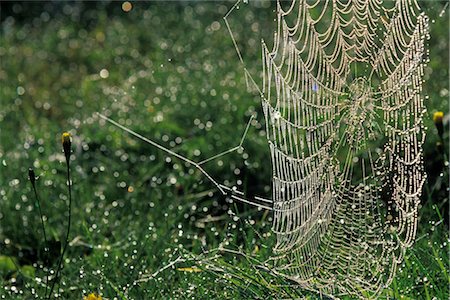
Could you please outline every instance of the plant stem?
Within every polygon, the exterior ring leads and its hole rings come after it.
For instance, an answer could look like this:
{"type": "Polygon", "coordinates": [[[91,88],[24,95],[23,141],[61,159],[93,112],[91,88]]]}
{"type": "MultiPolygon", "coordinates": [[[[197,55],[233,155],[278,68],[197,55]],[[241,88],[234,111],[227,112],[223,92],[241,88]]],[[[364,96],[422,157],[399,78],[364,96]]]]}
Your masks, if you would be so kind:
{"type": "MultiPolygon", "coordinates": [[[[36,200],[41,221],[41,224],[44,237],[45,245],[44,252],[46,255],[45,259],[48,263],[48,250],[49,252],[48,243],[43,216],[41,209],[40,203],[36,187],[34,182],[32,182],[32,185],[36,200]]],[[[45,298],[46,296],[47,298],[48,286],[48,272],[46,272],[45,298]]]]}
{"type": "Polygon", "coordinates": [[[71,225],[71,212],[72,200],[71,191],[70,170],[70,157],[66,156],[67,174],[68,189],[69,195],[69,209],[68,224],[65,241],[65,244],[60,258],[59,261],[57,270],[55,274],[55,278],[53,281],[50,292],[48,295],[48,299],[50,299],[56,283],[58,280],[59,274],[61,270],[63,258],[67,248],[69,241],[69,237],[71,225]]]}

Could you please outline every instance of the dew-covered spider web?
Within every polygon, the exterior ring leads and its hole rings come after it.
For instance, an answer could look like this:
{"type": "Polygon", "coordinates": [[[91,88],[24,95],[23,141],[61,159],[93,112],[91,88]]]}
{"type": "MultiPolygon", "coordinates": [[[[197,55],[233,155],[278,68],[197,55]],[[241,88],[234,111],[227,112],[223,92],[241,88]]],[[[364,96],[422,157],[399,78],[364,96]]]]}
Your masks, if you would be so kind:
{"type": "Polygon", "coordinates": [[[100,114],[102,118],[141,139],[197,168],[223,193],[238,201],[254,205],[273,212],[273,231],[277,237],[272,259],[273,272],[293,280],[303,287],[330,296],[351,295],[363,298],[374,298],[391,283],[405,250],[412,245],[416,235],[418,207],[424,178],[422,147],[425,138],[422,120],[425,110],[421,93],[424,68],[427,58],[425,43],[428,36],[428,20],[415,0],[384,1],[380,0],[298,0],[290,3],[278,2],[276,12],[277,20],[272,48],[262,41],[262,88],[257,84],[248,70],[228,20],[239,5],[239,0],[224,17],[239,59],[244,66],[247,83],[260,93],[272,163],[272,200],[256,197],[250,200],[234,188],[220,184],[203,169],[203,163],[227,154],[240,148],[249,128],[248,124],[239,145],[200,162],[190,160],[100,114]]]}
{"type": "MultiPolygon", "coordinates": [[[[272,49],[262,42],[263,76],[261,96],[273,169],[273,230],[278,238],[273,252],[276,272],[287,276],[306,288],[330,295],[349,294],[364,298],[374,297],[391,282],[405,249],[411,246],[416,234],[419,199],[425,178],[422,162],[422,146],[424,139],[422,117],[425,111],[421,94],[424,65],[426,61],[425,41],[427,37],[427,19],[415,0],[383,1],[379,0],[343,1],[298,0],[291,3],[277,3],[277,25],[272,49]]],[[[233,38],[239,57],[243,61],[236,42],[233,38]]]]}

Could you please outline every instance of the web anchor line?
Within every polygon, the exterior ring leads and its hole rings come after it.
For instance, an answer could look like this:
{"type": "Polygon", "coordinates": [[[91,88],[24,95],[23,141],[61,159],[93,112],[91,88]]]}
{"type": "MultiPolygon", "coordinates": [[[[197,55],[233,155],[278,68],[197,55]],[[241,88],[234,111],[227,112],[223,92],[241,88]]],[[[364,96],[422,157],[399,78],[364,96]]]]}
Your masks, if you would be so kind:
{"type": "Polygon", "coordinates": [[[242,0],[237,0],[236,2],[223,18],[224,21],[233,44],[237,55],[242,66],[243,67],[246,80],[247,88],[249,88],[249,84],[248,79],[250,79],[250,80],[253,85],[253,86],[258,92],[260,96],[263,96],[263,93],[251,74],[248,70],[244,61],[240,50],[230,25],[228,21],[228,17],[238,6],[241,1],[242,0]]]}
{"type": "Polygon", "coordinates": [[[269,205],[273,202],[270,200],[255,196],[255,200],[250,200],[243,197],[244,193],[241,192],[234,188],[231,188],[225,185],[219,183],[201,166],[204,164],[225,155],[241,149],[251,124],[251,122],[254,118],[254,115],[251,116],[248,122],[242,137],[238,146],[229,149],[202,161],[198,162],[192,160],[175,152],[156,142],[124,126],[110,118],[98,112],[96,114],[102,119],[141,140],[157,148],[162,151],[179,159],[195,167],[224,195],[230,196],[230,198],[240,202],[252,205],[267,210],[273,210],[269,205]],[[266,204],[261,204],[257,202],[263,202],[266,204]]]}

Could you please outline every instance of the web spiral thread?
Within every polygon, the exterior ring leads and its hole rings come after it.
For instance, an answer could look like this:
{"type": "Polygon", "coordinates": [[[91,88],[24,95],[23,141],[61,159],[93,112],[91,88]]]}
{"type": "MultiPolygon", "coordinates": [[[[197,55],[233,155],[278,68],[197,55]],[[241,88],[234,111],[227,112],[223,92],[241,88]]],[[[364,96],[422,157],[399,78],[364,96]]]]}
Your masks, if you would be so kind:
{"type": "Polygon", "coordinates": [[[274,258],[277,272],[288,276],[307,288],[333,295],[350,294],[365,298],[374,297],[390,283],[406,248],[412,245],[416,234],[419,199],[425,178],[422,159],[422,146],[424,139],[422,119],[425,110],[421,93],[424,67],[426,60],[427,18],[414,0],[384,1],[379,0],[327,1],[296,0],[285,10],[278,1],[277,10],[278,25],[271,50],[262,42],[263,76],[262,103],[273,168],[273,230],[277,236],[274,258]],[[374,150],[380,144],[385,146],[374,150]]]}

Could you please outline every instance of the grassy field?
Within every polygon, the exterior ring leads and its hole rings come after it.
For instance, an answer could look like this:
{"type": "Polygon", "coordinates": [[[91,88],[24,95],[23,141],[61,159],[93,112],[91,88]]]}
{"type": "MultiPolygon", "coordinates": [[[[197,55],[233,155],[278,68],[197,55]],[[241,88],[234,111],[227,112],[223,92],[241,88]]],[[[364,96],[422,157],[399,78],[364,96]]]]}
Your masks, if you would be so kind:
{"type": "MultiPolygon", "coordinates": [[[[246,88],[244,75],[222,18],[233,3],[204,2],[198,3],[136,3],[129,13],[122,12],[121,2],[68,4],[47,2],[38,5],[2,3],[0,46],[0,299],[28,299],[44,297],[47,265],[55,269],[67,226],[67,200],[66,169],[61,143],[61,133],[68,130],[73,136],[71,165],[73,190],[72,231],[59,286],[55,290],[61,299],[81,299],[89,293],[100,293],[104,299],[168,299],[283,298],[318,297],[255,266],[255,261],[264,261],[270,256],[275,237],[271,233],[271,215],[247,206],[227,202],[198,170],[128,135],[99,119],[95,112],[101,112],[193,160],[200,160],[238,145],[250,115],[257,113],[241,150],[204,165],[211,175],[230,185],[238,185],[249,193],[270,197],[271,169],[259,96],[246,88]],[[39,178],[36,183],[49,241],[51,255],[44,264],[44,242],[38,209],[28,177],[28,167],[33,167],[39,178]]],[[[439,18],[444,3],[429,1],[424,7],[431,18],[430,60],[425,77],[427,139],[425,146],[425,165],[428,175],[420,211],[420,223],[417,242],[407,253],[392,285],[383,292],[382,299],[449,299],[448,168],[448,109],[449,103],[448,42],[449,9],[439,18]],[[446,112],[443,153],[436,144],[439,140],[432,118],[435,111],[446,112]]],[[[257,75],[260,69],[260,38],[269,39],[274,25],[273,3],[243,4],[230,21],[251,72],[257,75]]]]}

